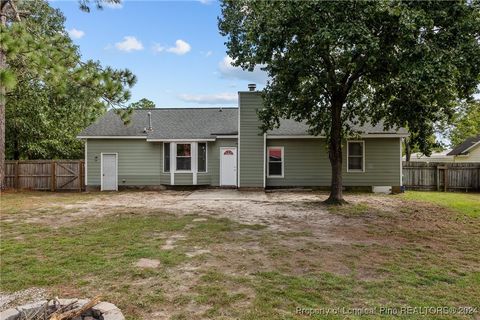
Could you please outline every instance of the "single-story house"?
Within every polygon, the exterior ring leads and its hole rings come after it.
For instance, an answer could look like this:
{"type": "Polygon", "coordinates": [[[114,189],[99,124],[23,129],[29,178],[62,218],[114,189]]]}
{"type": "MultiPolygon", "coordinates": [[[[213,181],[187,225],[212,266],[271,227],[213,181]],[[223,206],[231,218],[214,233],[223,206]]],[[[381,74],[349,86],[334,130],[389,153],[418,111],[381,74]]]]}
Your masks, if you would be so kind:
{"type": "MultiPolygon", "coordinates": [[[[420,152],[411,154],[410,158],[410,162],[428,162],[451,163],[480,163],[480,135],[468,138],[452,149],[445,150],[440,152],[433,152],[429,157],[420,152]]],[[[404,162],[406,160],[405,155],[403,158],[404,162]]]]}
{"type": "Polygon", "coordinates": [[[467,139],[457,146],[446,155],[454,157],[454,162],[475,162],[480,163],[480,135],[475,136],[467,138],[467,139]]]}
{"type": "MultiPolygon", "coordinates": [[[[134,110],[130,124],[126,126],[114,111],[110,111],[79,134],[77,138],[85,140],[85,180],[88,189],[116,190],[120,187],[192,186],[197,185],[221,187],[256,188],[291,187],[329,187],[331,180],[331,170],[325,137],[310,135],[305,124],[291,120],[283,120],[279,128],[262,134],[259,128],[260,124],[256,111],[262,106],[261,94],[250,87],[250,91],[239,92],[239,108],[162,108],[147,110],[134,110]]],[[[343,182],[346,187],[392,187],[399,188],[402,184],[402,168],[401,141],[407,134],[405,129],[384,131],[383,126],[366,125],[360,128],[362,133],[355,139],[345,141],[343,156],[343,182]]]]}
{"type": "MultiPolygon", "coordinates": [[[[442,151],[438,152],[432,152],[430,156],[426,156],[426,155],[420,152],[411,153],[409,162],[427,162],[427,163],[431,162],[452,163],[454,162],[454,157],[447,154],[452,150],[450,149],[442,151]]],[[[403,156],[403,161],[406,161],[406,156],[403,156]]]]}

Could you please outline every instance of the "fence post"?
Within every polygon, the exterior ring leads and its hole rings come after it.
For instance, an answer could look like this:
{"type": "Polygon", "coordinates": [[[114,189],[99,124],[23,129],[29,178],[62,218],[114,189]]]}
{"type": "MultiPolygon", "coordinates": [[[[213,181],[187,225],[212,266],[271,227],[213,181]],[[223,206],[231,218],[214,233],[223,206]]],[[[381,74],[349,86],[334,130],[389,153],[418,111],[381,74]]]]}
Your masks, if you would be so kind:
{"type": "Polygon", "coordinates": [[[79,160],[78,162],[78,166],[79,182],[79,192],[83,191],[82,190],[83,180],[83,176],[82,172],[83,173],[81,160],[79,160]]]}
{"type": "Polygon", "coordinates": [[[19,189],[20,188],[19,177],[19,161],[17,160],[15,164],[15,189],[19,189]]]}
{"type": "Polygon", "coordinates": [[[448,167],[445,167],[444,172],[444,192],[446,192],[448,187],[448,167]]]}
{"type": "Polygon", "coordinates": [[[55,191],[56,187],[56,163],[53,159],[52,161],[51,166],[51,190],[52,192],[55,191]]]}

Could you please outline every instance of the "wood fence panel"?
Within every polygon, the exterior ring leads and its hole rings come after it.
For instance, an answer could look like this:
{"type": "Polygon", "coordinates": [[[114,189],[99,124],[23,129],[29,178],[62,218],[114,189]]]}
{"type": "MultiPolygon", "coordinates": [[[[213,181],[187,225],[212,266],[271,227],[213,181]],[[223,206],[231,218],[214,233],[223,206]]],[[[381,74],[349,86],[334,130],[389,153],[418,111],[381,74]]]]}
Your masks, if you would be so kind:
{"type": "Polygon", "coordinates": [[[5,181],[7,188],[38,190],[49,190],[54,191],[69,190],[80,191],[85,189],[84,182],[84,160],[27,160],[25,161],[6,161],[6,168],[5,181]]]}
{"type": "Polygon", "coordinates": [[[476,163],[437,163],[415,162],[403,162],[403,183],[407,189],[414,190],[440,190],[463,191],[480,191],[480,164],[476,163]]]}

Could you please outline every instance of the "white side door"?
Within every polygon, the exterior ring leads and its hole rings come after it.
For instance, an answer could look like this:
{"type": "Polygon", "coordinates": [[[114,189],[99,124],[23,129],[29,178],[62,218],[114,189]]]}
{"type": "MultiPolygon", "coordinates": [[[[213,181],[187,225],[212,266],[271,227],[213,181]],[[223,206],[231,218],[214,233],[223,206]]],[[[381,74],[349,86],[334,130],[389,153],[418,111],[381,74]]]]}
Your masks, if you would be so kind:
{"type": "Polygon", "coordinates": [[[101,175],[101,191],[114,191],[118,190],[117,173],[117,154],[101,154],[101,166],[102,170],[101,175]]]}
{"type": "Polygon", "coordinates": [[[237,147],[220,147],[220,186],[237,186],[237,147]]]}

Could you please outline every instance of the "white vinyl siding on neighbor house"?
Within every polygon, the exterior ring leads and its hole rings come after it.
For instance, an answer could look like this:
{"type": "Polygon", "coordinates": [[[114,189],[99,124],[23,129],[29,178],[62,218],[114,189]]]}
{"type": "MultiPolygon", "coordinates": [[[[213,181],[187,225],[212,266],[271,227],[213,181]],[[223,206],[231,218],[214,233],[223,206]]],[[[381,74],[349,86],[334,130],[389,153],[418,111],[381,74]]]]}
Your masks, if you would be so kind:
{"type": "Polygon", "coordinates": [[[272,146],[267,148],[268,165],[267,168],[267,176],[270,178],[284,178],[284,148],[282,147],[272,146]]]}
{"type": "Polygon", "coordinates": [[[365,172],[365,145],[364,141],[347,141],[347,172],[365,172]]]}

